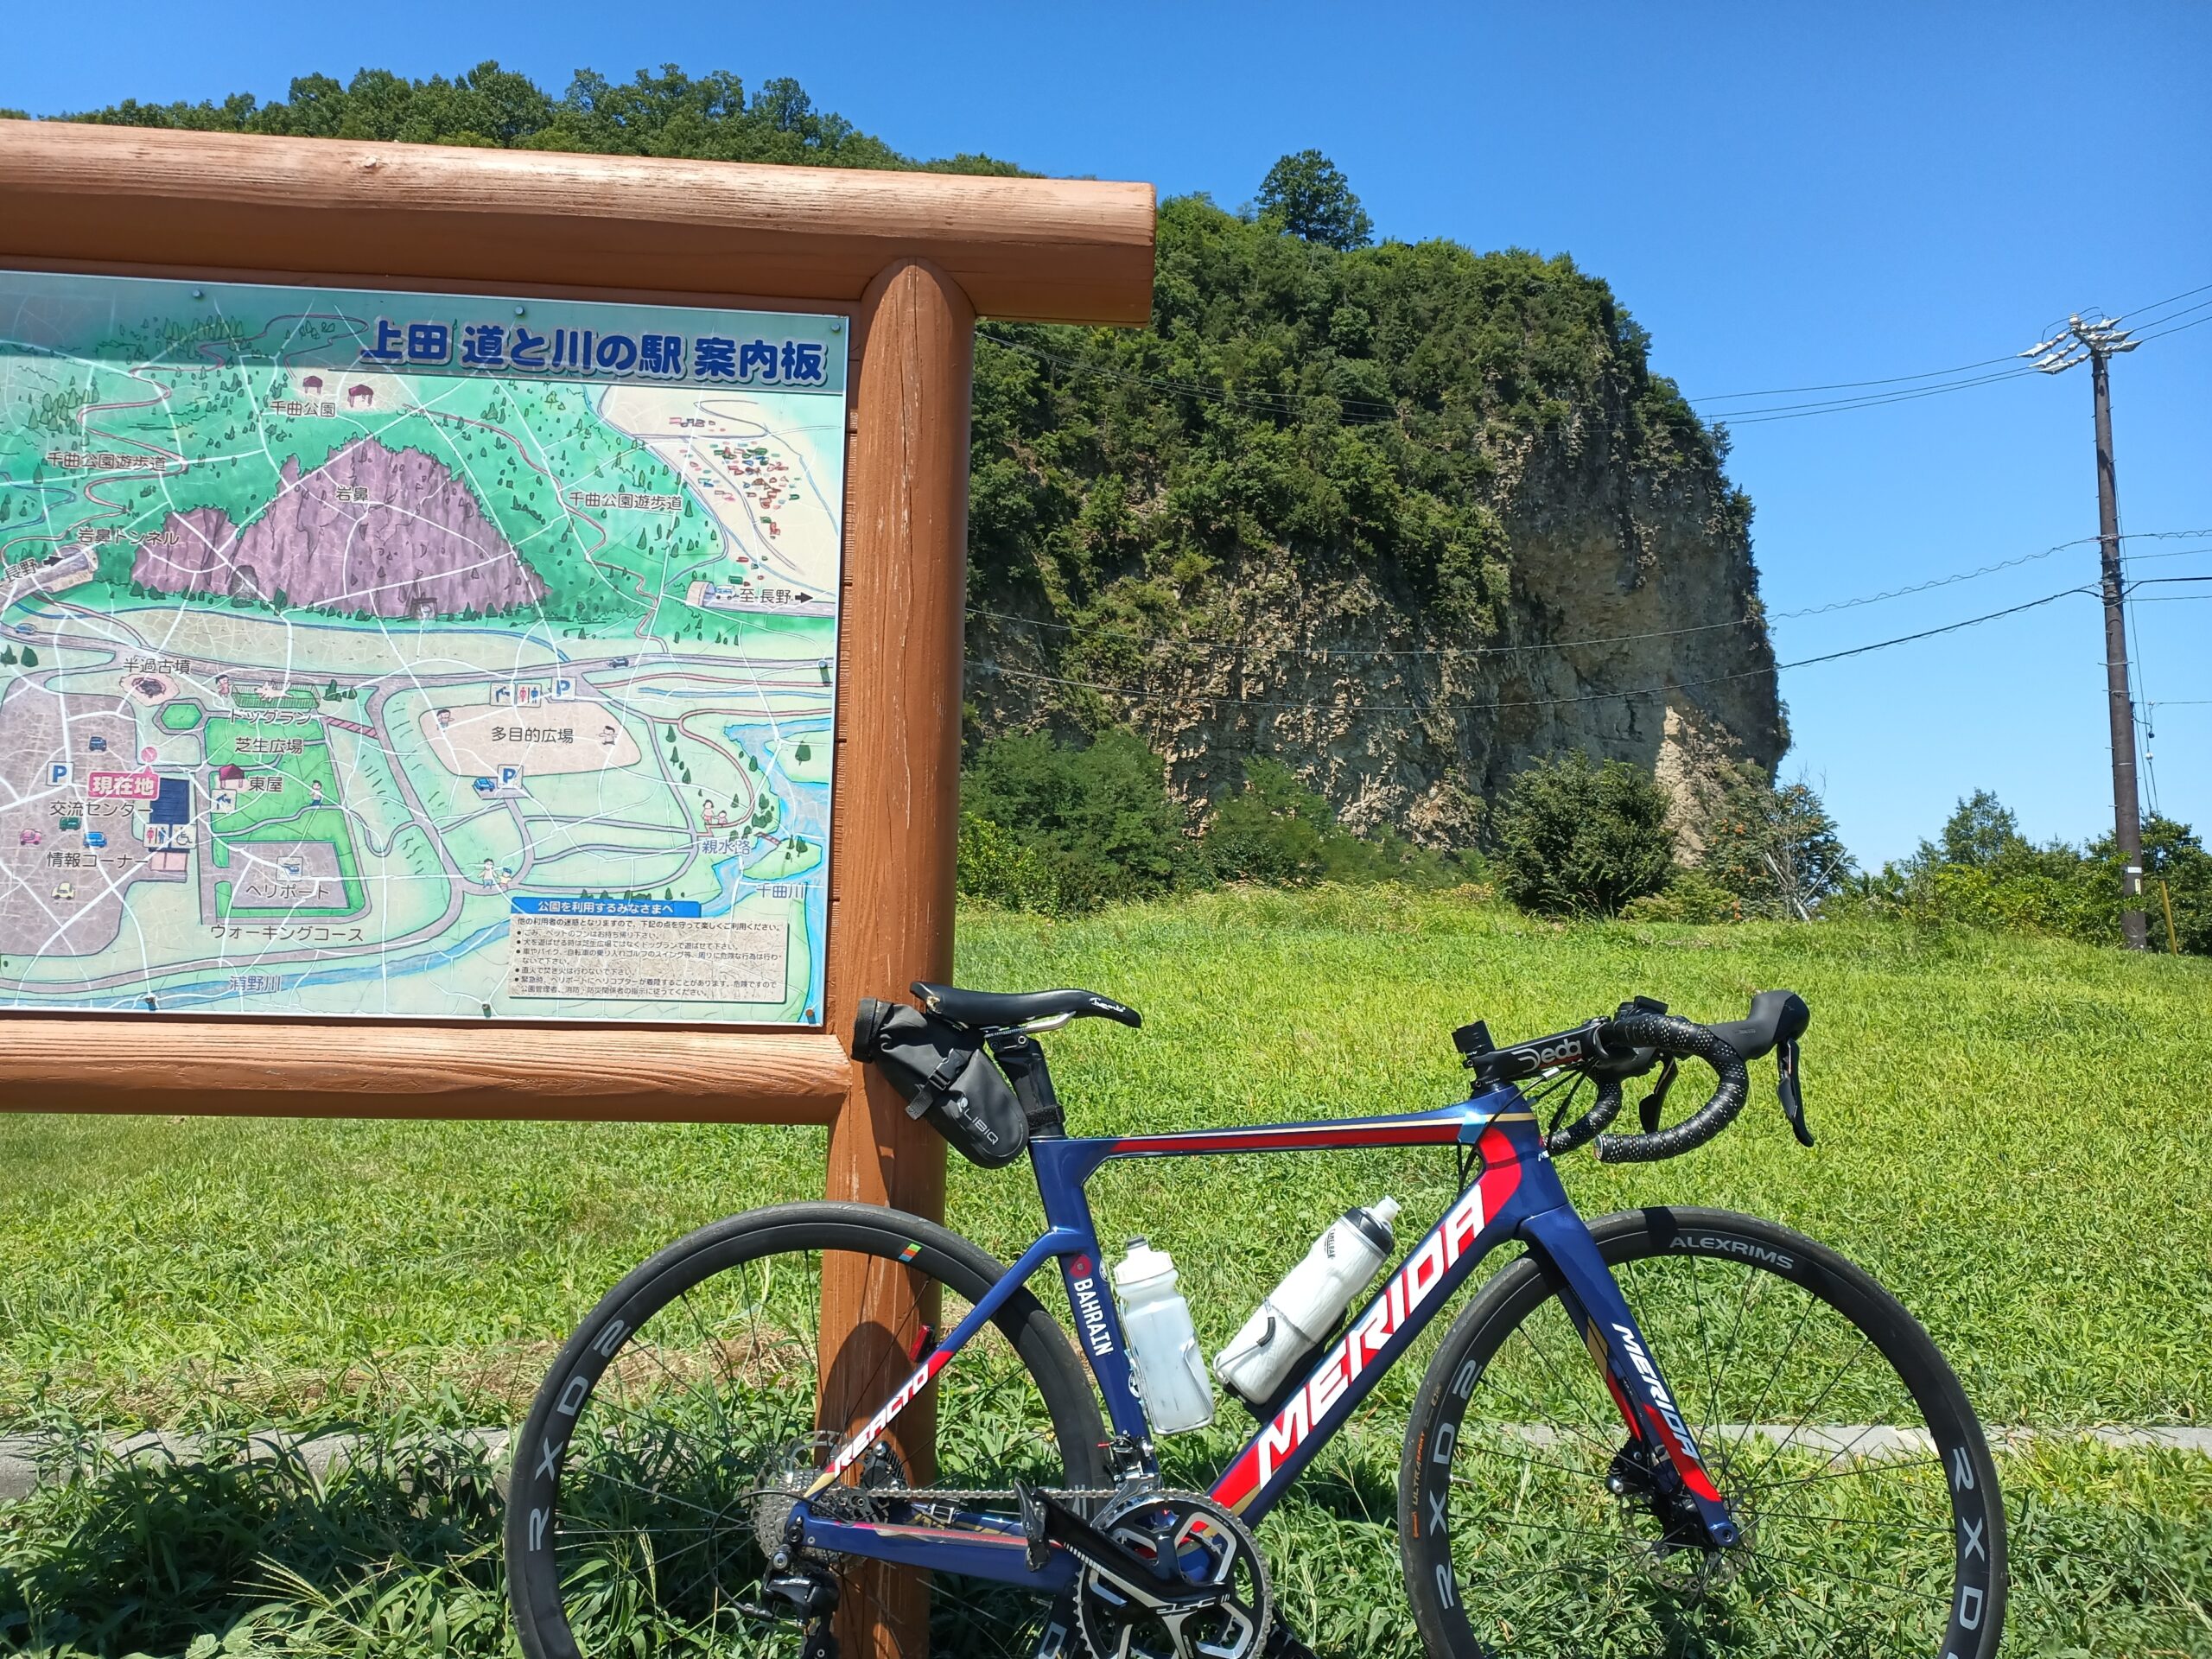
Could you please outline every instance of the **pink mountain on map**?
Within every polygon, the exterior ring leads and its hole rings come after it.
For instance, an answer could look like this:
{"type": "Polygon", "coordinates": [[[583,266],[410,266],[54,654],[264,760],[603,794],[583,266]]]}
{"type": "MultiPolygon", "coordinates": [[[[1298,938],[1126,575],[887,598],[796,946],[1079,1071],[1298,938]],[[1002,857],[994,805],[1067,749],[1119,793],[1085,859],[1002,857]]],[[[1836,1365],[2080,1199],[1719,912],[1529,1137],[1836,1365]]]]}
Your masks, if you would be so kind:
{"type": "Polygon", "coordinates": [[[281,594],[288,604],[398,618],[495,612],[542,600],[545,585],[483,512],[467,488],[431,457],[365,439],[334,454],[323,467],[302,477],[296,457],[283,463],[281,492],[264,513],[240,531],[223,510],[207,506],[168,517],[165,526],[175,537],[141,543],[133,563],[132,578],[155,591],[270,600],[281,594]]]}

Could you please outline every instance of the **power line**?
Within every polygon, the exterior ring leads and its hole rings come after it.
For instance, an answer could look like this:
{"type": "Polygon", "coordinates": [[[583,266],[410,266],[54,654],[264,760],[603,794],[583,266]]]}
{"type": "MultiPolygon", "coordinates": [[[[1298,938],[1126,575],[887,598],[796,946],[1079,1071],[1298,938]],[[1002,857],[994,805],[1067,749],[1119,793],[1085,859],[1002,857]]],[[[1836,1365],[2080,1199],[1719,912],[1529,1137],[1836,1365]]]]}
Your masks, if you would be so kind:
{"type": "MultiPolygon", "coordinates": [[[[2158,311],[2180,300],[2189,298],[2202,293],[2212,293],[2212,283],[2208,283],[2162,299],[2129,308],[2123,308],[2117,315],[2122,317],[2141,317],[2146,313],[2158,311]]],[[[2055,325],[2051,332],[2057,332],[2055,325]]],[[[2167,319],[2154,319],[2155,321],[2167,319]]]]}
{"type": "MultiPolygon", "coordinates": [[[[1351,704],[1236,696],[1205,692],[1175,693],[1179,701],[1307,712],[1422,714],[1490,712],[1512,709],[1573,704],[1663,694],[1845,659],[1960,631],[2032,610],[2072,594],[2095,592],[2091,588],[2074,586],[2024,603],[1945,625],[1853,647],[1776,664],[1774,670],[1758,669],[1628,690],[1478,703],[1351,704]]],[[[988,675],[1086,690],[1144,702],[1166,700],[1158,691],[1007,668],[987,660],[976,664],[988,675]]]]}
{"type": "MultiPolygon", "coordinates": [[[[1848,382],[1818,384],[1687,398],[1695,407],[1770,397],[1787,397],[1825,391],[1856,391],[1869,388],[1904,388],[1894,391],[1876,391],[1857,397],[1821,399],[1808,404],[1783,404],[1714,413],[1712,417],[1734,426],[1876,407],[1996,383],[2018,377],[2024,370],[2010,366],[1995,374],[1980,374],[1976,372],[2017,363],[2017,357],[2009,354],[1942,370],[1848,382]],[[1945,383],[1933,385],[1916,385],[1929,380],[1945,383]]],[[[2177,302],[2212,289],[2209,283],[2119,315],[2125,315],[2157,312],[2177,302]]],[[[2208,301],[2164,315],[2144,318],[2142,327],[2158,327],[2212,304],[2208,301]]]]}
{"type": "Polygon", "coordinates": [[[2074,587],[2014,606],[1953,623],[1848,649],[1777,664],[1777,671],[1796,668],[1847,658],[1908,643],[1946,634],[2040,607],[2070,594],[2096,591],[2084,587],[2074,587]]]}
{"type": "Polygon", "coordinates": [[[1791,396],[1814,392],[1896,385],[1911,382],[1946,378],[2013,361],[2009,354],[1961,365],[1955,368],[1866,380],[1768,389],[1761,391],[1685,397],[1694,405],[1773,396],[1791,396]]]}
{"type": "MultiPolygon", "coordinates": [[[[2147,713],[2139,720],[2132,705],[2128,712],[2131,733],[2139,745],[2147,798],[2153,814],[2159,812],[2159,790],[2155,764],[2154,735],[2147,713]]],[[[2137,670],[2139,690],[2145,700],[2149,698],[2149,679],[2141,644],[2139,619],[2131,612],[2126,616],[2129,652],[2137,670]]],[[[2114,547],[2115,573],[2120,580],[2123,599],[2127,590],[2126,556],[2125,518],[2115,499],[2113,530],[2117,532],[2114,547]]],[[[2165,582],[2170,578],[2145,579],[2165,582]]]]}
{"type": "MultiPolygon", "coordinates": [[[[2171,327],[2161,328],[2139,337],[2145,341],[2164,338],[2212,321],[2212,314],[2186,323],[2183,323],[2171,327]]],[[[2179,312],[2177,315],[2187,314],[2179,312]]]]}
{"type": "Polygon", "coordinates": [[[2017,368],[1917,390],[1857,398],[1832,400],[1803,405],[1757,406],[1741,412],[1723,412],[1713,418],[1731,428],[1881,407],[1987,385],[2023,377],[2034,371],[2017,368]]]}

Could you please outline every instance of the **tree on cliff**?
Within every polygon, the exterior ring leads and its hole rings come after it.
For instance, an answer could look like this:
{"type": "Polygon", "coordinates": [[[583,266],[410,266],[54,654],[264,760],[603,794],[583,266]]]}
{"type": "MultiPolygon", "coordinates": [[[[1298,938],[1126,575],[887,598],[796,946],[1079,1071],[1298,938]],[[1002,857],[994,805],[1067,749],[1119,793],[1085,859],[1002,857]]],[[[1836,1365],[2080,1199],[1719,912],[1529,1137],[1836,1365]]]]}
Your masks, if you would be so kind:
{"type": "Polygon", "coordinates": [[[1279,159],[1265,176],[1256,199],[1260,221],[1310,242],[1319,243],[1341,251],[1370,244],[1373,225],[1340,169],[1318,149],[1309,149],[1279,159]]]}

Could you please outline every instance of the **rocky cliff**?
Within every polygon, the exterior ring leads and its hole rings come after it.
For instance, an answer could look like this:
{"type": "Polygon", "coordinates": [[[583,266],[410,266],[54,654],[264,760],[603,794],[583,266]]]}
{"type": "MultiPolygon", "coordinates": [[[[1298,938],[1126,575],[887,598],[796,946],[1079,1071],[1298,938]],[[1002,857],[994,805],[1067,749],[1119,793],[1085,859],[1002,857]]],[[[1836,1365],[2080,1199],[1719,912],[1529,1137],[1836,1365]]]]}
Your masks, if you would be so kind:
{"type": "Polygon", "coordinates": [[[1573,747],[1647,767],[1687,799],[1726,757],[1774,765],[1788,744],[1751,553],[1749,503],[1724,477],[1724,443],[1647,365],[1645,337],[1599,283],[1562,259],[1472,252],[1446,244],[1334,251],[1191,201],[1163,210],[1159,306],[1150,335],[989,327],[978,366],[968,688],[976,732],[1129,723],[1168,757],[1175,785],[1195,798],[1235,788],[1251,753],[1287,761],[1358,830],[1389,825],[1433,844],[1470,840],[1487,796],[1531,758],[1573,747]]]}

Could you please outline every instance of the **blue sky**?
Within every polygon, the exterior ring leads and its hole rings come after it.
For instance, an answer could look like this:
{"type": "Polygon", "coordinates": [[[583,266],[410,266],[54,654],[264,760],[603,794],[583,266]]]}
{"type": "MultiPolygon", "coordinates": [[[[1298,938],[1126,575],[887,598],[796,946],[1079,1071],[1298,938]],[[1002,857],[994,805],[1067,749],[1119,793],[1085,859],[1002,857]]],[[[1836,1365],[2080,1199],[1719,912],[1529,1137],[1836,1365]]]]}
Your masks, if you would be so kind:
{"type": "MultiPolygon", "coordinates": [[[[1695,397],[1916,375],[2016,353],[2071,309],[2135,309],[2212,283],[2212,10],[2196,4],[1859,6],[1007,6],[741,8],[725,4],[492,6],[459,0],[340,9],[244,3],[197,8],[84,0],[16,14],[0,72],[0,103],[44,114],[118,100],[281,94],[294,73],[453,73],[492,57],[557,90],[580,65],[619,77],[659,62],[799,79],[817,101],[911,154],[983,149],[1043,171],[1134,178],[1240,204],[1280,153],[1316,145],[1344,168],[1384,235],[1567,252],[1605,278],[1654,337],[1655,364],[1695,397]]],[[[2037,552],[2096,531],[2088,372],[2078,369],[1839,414],[1738,424],[1731,472],[1756,503],[1756,552],[1784,662],[1967,618],[2094,579],[2094,544],[1922,594],[1809,617],[1788,614],[2037,552]]],[[[1784,673],[1796,746],[1783,769],[1822,788],[1862,861],[1905,853],[1969,789],[1994,787],[2034,836],[2087,836],[2111,824],[2100,613],[2080,595],[1943,639],[1784,673]]],[[[2152,314],[2179,329],[2114,364],[2115,444],[2124,525],[2130,533],[2212,529],[2212,286],[2152,314]]],[[[2212,832],[2212,594],[2210,582],[2144,588],[2136,613],[2139,696],[2154,702],[2156,804],[2212,832]]],[[[2211,535],[2132,543],[2140,576],[2212,574],[2211,535]]]]}

